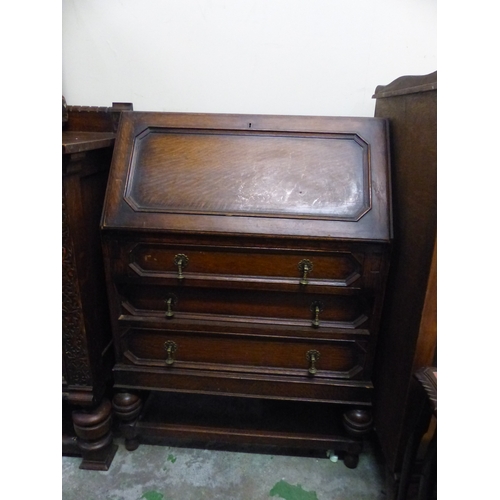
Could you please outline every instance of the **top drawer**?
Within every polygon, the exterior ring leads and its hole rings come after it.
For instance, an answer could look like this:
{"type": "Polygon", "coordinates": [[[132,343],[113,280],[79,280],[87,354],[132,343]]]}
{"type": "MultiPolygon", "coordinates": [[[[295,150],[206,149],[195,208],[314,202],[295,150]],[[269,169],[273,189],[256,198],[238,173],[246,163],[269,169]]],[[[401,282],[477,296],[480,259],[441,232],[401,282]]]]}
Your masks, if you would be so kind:
{"type": "Polygon", "coordinates": [[[129,267],[135,275],[143,277],[178,279],[186,283],[203,280],[233,282],[271,283],[306,286],[334,286],[345,287],[355,285],[363,273],[363,254],[354,254],[348,251],[320,252],[247,248],[235,248],[227,247],[217,248],[143,243],[139,243],[131,249],[129,256],[129,267]]]}

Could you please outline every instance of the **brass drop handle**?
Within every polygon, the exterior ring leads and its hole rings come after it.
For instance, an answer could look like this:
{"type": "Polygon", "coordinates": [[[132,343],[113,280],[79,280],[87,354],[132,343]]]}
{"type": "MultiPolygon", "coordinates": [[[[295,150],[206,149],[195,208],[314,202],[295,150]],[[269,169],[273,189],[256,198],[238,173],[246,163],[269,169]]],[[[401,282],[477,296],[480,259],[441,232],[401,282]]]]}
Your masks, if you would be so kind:
{"type": "Polygon", "coordinates": [[[174,342],[169,340],[165,342],[164,346],[167,353],[167,357],[166,362],[167,365],[173,365],[174,361],[175,361],[174,356],[174,355],[177,350],[177,344],[174,342]]]}
{"type": "Polygon", "coordinates": [[[186,268],[189,261],[188,257],[184,254],[176,254],[174,258],[174,263],[177,267],[178,271],[178,276],[177,276],[179,280],[183,280],[185,278],[183,274],[183,269],[186,268]]]}
{"type": "Polygon", "coordinates": [[[165,301],[167,310],[166,309],[165,316],[168,320],[174,317],[173,305],[174,307],[177,303],[177,299],[176,295],[172,294],[169,294],[169,295],[165,301]]]}
{"type": "Polygon", "coordinates": [[[320,355],[319,351],[315,350],[310,350],[306,353],[306,357],[309,363],[308,373],[311,375],[315,375],[317,372],[316,364],[320,356],[320,355]]]}
{"type": "Polygon", "coordinates": [[[314,315],[312,322],[312,326],[317,329],[320,325],[319,316],[320,312],[324,309],[323,303],[319,301],[316,301],[311,304],[310,308],[314,315]]]}
{"type": "Polygon", "coordinates": [[[311,261],[307,259],[304,259],[299,262],[298,267],[298,268],[302,274],[302,277],[299,283],[302,285],[304,285],[308,284],[308,273],[312,272],[313,266],[313,265],[311,261]]]}

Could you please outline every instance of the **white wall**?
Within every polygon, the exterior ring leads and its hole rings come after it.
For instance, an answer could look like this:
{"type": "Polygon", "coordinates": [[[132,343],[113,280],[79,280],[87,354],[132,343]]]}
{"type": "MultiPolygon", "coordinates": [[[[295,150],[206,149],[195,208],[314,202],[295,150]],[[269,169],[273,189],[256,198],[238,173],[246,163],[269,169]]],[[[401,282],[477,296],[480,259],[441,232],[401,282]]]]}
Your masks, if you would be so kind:
{"type": "Polygon", "coordinates": [[[436,52],[436,0],[101,0],[63,0],[62,19],[62,93],[70,105],[108,106],[117,101],[132,102],[135,110],[156,111],[373,116],[374,101],[371,97],[377,85],[389,83],[399,76],[410,74],[427,74],[437,69],[436,52]]]}

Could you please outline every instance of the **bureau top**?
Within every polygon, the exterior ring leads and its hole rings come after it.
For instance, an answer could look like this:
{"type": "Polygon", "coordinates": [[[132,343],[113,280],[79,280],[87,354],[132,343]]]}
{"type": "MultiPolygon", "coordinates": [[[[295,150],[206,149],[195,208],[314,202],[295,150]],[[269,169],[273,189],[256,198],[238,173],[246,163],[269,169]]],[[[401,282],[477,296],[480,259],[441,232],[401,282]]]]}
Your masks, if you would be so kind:
{"type": "Polygon", "coordinates": [[[390,241],[391,235],[390,171],[386,120],[377,118],[363,118],[172,113],[161,113],[125,111],[122,115],[116,141],[102,220],[102,228],[164,232],[189,232],[223,234],[313,237],[381,241],[390,241]]]}

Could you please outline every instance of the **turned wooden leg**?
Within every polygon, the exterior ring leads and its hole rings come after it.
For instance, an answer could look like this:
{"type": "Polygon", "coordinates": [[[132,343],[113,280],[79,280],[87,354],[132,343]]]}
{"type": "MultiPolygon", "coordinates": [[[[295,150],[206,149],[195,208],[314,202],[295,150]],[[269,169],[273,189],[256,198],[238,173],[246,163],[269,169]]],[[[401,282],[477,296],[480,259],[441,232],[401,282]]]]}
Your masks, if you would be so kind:
{"type": "Polygon", "coordinates": [[[344,465],[349,468],[354,469],[356,468],[359,462],[359,454],[346,453],[344,456],[343,461],[344,459],[344,465]]]}
{"type": "Polygon", "coordinates": [[[141,412],[142,408],[142,400],[138,395],[126,392],[120,392],[115,395],[113,399],[113,410],[120,422],[120,429],[125,439],[125,446],[127,450],[132,451],[136,449],[139,445],[139,441],[137,435],[136,423],[141,412]]]}
{"type": "Polygon", "coordinates": [[[357,467],[359,460],[359,454],[362,449],[362,440],[372,429],[373,420],[370,412],[365,409],[350,409],[343,414],[343,425],[348,435],[360,441],[358,446],[354,446],[344,454],[344,464],[349,468],[353,469],[357,467]]]}
{"type": "Polygon", "coordinates": [[[77,446],[81,453],[83,459],[79,469],[102,470],[108,470],[118,447],[113,442],[111,429],[112,415],[112,406],[108,399],[104,399],[100,405],[94,410],[79,410],[72,412],[72,420],[74,429],[77,436],[77,446]]]}
{"type": "Polygon", "coordinates": [[[370,411],[363,409],[353,409],[346,411],[343,415],[343,424],[345,429],[350,436],[356,438],[362,438],[369,434],[372,429],[373,421],[370,411]]]}

